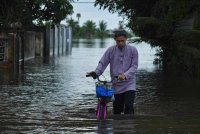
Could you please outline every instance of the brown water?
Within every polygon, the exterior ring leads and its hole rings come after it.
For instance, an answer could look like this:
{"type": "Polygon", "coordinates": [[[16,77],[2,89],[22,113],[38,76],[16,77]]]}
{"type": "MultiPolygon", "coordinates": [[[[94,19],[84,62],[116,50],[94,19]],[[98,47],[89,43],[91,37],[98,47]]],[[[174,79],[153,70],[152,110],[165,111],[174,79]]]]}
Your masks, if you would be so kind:
{"type": "MultiPolygon", "coordinates": [[[[94,70],[100,58],[105,50],[113,43],[113,39],[99,40],[97,39],[90,42],[86,40],[81,40],[73,43],[72,53],[53,58],[44,62],[40,58],[25,64],[25,70],[19,78],[18,82],[9,81],[10,75],[1,75],[0,96],[0,133],[5,134],[13,134],[17,133],[24,134],[40,133],[49,134],[66,134],[81,133],[118,134],[129,133],[140,134],[200,134],[200,101],[199,80],[192,78],[185,78],[164,76],[158,68],[152,64],[153,62],[155,50],[150,48],[148,44],[143,43],[136,45],[139,52],[139,68],[137,74],[137,94],[135,102],[135,107],[136,111],[134,116],[126,115],[112,115],[112,104],[109,102],[109,118],[105,121],[97,121],[94,109],[96,109],[97,98],[95,97],[94,80],[90,78],[85,77],[86,72],[94,70]]],[[[109,70],[107,69],[104,74],[106,78],[109,78],[109,70]]]]}

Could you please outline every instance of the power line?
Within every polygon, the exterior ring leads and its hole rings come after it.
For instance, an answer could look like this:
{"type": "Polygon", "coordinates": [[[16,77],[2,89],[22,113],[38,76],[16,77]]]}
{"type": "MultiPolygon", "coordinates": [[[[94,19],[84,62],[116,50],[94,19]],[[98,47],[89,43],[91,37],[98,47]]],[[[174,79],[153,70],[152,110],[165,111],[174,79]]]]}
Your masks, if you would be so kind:
{"type": "Polygon", "coordinates": [[[75,3],[85,4],[90,3],[96,3],[94,2],[72,2],[75,3]]]}

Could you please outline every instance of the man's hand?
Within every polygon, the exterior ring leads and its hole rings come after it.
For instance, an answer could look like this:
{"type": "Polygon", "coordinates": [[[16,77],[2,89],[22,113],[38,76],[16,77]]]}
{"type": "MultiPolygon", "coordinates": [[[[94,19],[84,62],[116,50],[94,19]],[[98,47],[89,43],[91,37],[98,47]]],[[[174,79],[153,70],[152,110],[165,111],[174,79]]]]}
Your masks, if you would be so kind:
{"type": "Polygon", "coordinates": [[[121,81],[126,79],[126,78],[124,74],[120,74],[118,77],[118,81],[119,79],[121,81]]]}
{"type": "Polygon", "coordinates": [[[93,77],[93,79],[96,79],[98,76],[95,71],[92,71],[87,74],[93,77]]]}

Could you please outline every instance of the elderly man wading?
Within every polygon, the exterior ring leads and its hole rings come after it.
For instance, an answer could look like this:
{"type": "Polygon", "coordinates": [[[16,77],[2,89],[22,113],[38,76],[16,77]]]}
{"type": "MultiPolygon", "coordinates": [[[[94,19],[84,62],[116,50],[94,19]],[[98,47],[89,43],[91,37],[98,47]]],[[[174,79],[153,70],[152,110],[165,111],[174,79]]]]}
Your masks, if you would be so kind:
{"type": "Polygon", "coordinates": [[[113,85],[115,89],[114,96],[115,99],[113,103],[113,113],[116,114],[122,114],[120,113],[129,114],[134,114],[134,107],[133,105],[135,96],[136,86],[136,73],[138,66],[138,53],[137,49],[133,46],[129,44],[126,43],[127,37],[127,33],[123,30],[118,30],[120,31],[115,31],[114,38],[116,42],[116,44],[108,48],[100,60],[97,67],[96,67],[95,71],[90,72],[90,73],[93,77],[95,79],[102,74],[108,65],[109,63],[110,65],[110,74],[112,79],[117,76],[118,81],[117,79],[113,81],[113,85]]]}

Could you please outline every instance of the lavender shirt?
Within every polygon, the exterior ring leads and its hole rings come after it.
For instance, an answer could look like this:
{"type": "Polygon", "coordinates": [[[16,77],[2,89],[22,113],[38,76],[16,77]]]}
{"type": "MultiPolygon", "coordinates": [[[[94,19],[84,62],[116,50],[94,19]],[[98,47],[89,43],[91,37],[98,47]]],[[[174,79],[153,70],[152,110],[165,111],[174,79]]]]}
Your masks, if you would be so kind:
{"type": "Polygon", "coordinates": [[[117,80],[113,80],[113,85],[115,89],[115,94],[119,94],[129,90],[136,90],[136,71],[138,67],[138,52],[136,48],[135,47],[128,44],[127,44],[121,49],[117,47],[119,46],[116,45],[109,47],[104,54],[100,60],[97,67],[95,71],[98,74],[96,75],[101,75],[109,64],[110,64],[110,74],[112,79],[116,76],[121,75],[119,74],[124,74],[126,78],[126,80],[122,81],[117,80]]]}

